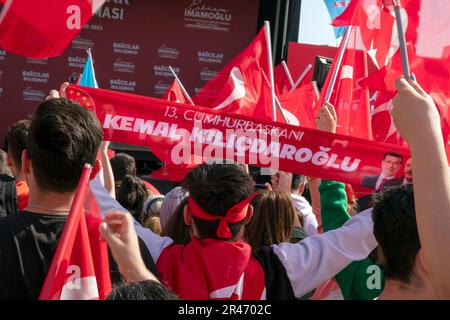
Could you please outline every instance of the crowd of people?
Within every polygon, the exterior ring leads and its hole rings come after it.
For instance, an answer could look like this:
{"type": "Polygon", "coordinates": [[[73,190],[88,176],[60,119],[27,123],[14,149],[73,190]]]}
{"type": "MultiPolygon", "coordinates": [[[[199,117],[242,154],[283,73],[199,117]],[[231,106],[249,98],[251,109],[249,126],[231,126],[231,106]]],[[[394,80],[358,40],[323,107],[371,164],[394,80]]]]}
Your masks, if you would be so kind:
{"type": "MultiPolygon", "coordinates": [[[[393,103],[392,116],[400,133],[410,146],[411,159],[406,160],[403,178],[393,180],[404,159],[393,153],[385,155],[380,176],[365,177],[363,184],[377,190],[361,210],[351,186],[344,183],[278,171],[264,187],[256,190],[254,181],[245,165],[216,162],[200,164],[188,173],[180,185],[164,195],[150,183],[137,176],[135,159],[126,153],[109,154],[109,143],[102,140],[102,128],[95,114],[72,101],[54,95],[38,106],[31,118],[12,124],[7,133],[5,151],[0,153],[0,299],[37,299],[39,295],[68,216],[71,204],[85,163],[101,163],[104,188],[119,209],[106,213],[100,226],[102,237],[108,244],[113,288],[107,299],[113,300],[146,299],[346,299],[350,300],[393,299],[450,299],[450,278],[447,273],[450,266],[450,184],[447,160],[441,132],[439,115],[433,101],[417,82],[401,78],[397,82],[398,93],[393,103]]],[[[326,103],[316,116],[317,129],[336,133],[336,114],[332,105],[326,103]]]]}

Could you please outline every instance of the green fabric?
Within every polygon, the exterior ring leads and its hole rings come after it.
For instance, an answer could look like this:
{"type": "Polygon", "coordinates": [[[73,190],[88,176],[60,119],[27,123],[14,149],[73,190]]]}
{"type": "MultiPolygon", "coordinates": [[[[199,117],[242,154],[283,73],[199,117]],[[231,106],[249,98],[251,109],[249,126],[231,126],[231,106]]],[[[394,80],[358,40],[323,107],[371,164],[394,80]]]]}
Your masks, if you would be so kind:
{"type": "MultiPolygon", "coordinates": [[[[371,300],[380,295],[384,288],[384,283],[385,279],[383,269],[379,267],[381,271],[381,289],[370,289],[367,282],[371,283],[371,279],[372,273],[370,273],[368,268],[373,265],[378,266],[369,258],[359,261],[354,261],[339,273],[335,276],[336,280],[340,287],[345,300],[371,300]]],[[[321,184],[319,188],[321,208],[322,224],[324,232],[336,229],[340,227],[351,218],[347,211],[347,197],[345,191],[345,184],[333,181],[322,180],[321,184]]]]}

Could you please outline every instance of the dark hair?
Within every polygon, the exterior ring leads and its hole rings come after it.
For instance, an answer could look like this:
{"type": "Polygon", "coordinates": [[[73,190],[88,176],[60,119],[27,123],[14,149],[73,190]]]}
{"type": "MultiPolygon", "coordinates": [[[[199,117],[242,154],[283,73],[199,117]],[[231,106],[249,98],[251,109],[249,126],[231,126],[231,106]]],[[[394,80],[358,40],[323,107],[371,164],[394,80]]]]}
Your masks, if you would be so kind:
{"type": "Polygon", "coordinates": [[[131,156],[125,153],[119,153],[110,159],[110,162],[114,176],[115,181],[123,181],[127,175],[134,175],[135,173],[136,167],[136,163],[135,159],[131,156]]]}
{"type": "Polygon", "coordinates": [[[291,190],[295,190],[299,189],[300,185],[306,180],[306,177],[303,175],[294,174],[293,173],[292,178],[291,190]]]}
{"type": "MultiPolygon", "coordinates": [[[[203,210],[214,216],[225,216],[226,212],[235,205],[253,194],[254,188],[251,178],[238,164],[215,164],[203,164],[196,167],[187,174],[182,184],[184,189],[188,191],[190,196],[203,210]]],[[[217,220],[207,221],[193,217],[193,220],[201,238],[219,239],[216,234],[219,221],[217,220]]],[[[229,227],[232,235],[233,240],[242,226],[244,220],[236,223],[229,223],[229,227]]]]}
{"type": "Polygon", "coordinates": [[[373,210],[374,230],[374,234],[382,251],[383,261],[381,261],[386,273],[387,279],[396,279],[404,283],[410,283],[414,274],[414,266],[417,253],[421,247],[416,222],[413,190],[412,185],[403,185],[396,187],[392,187],[374,195],[373,197],[374,205],[373,210]]]}
{"type": "Polygon", "coordinates": [[[99,121],[91,111],[68,99],[59,98],[48,100],[40,104],[32,118],[27,141],[27,148],[38,186],[44,190],[58,192],[70,192],[76,190],[85,163],[94,164],[102,138],[102,129],[99,121]]]}
{"type": "Polygon", "coordinates": [[[22,164],[21,158],[22,152],[26,149],[27,139],[30,127],[30,120],[26,119],[27,120],[21,120],[15,123],[9,127],[8,132],[6,138],[6,143],[7,151],[11,157],[14,162],[14,164],[20,168],[22,164]]]}
{"type": "Polygon", "coordinates": [[[179,300],[179,297],[175,294],[169,289],[160,283],[152,280],[144,280],[146,281],[132,282],[128,283],[124,282],[114,287],[111,293],[107,296],[106,300],[179,300]]]}
{"type": "Polygon", "coordinates": [[[403,156],[400,154],[396,152],[390,151],[392,152],[388,152],[384,154],[384,156],[383,160],[385,160],[387,156],[392,156],[398,158],[402,159],[401,160],[402,163],[403,161],[403,156]]]}
{"type": "Polygon", "coordinates": [[[116,198],[119,203],[132,214],[136,221],[141,221],[141,217],[143,209],[144,204],[147,199],[149,195],[145,185],[142,180],[134,176],[126,175],[121,185],[116,194],[116,198]]]}
{"type": "Polygon", "coordinates": [[[297,213],[290,196],[284,192],[265,190],[257,194],[251,203],[254,209],[254,214],[251,221],[245,226],[245,239],[251,245],[253,252],[264,246],[269,246],[283,242],[288,242],[291,236],[294,220],[297,213]]]}
{"type": "Polygon", "coordinates": [[[166,236],[172,239],[174,244],[186,245],[191,241],[191,237],[190,226],[186,225],[184,221],[184,207],[188,204],[188,199],[186,196],[181,202],[170,217],[166,224],[163,228],[161,236],[166,236]]]}

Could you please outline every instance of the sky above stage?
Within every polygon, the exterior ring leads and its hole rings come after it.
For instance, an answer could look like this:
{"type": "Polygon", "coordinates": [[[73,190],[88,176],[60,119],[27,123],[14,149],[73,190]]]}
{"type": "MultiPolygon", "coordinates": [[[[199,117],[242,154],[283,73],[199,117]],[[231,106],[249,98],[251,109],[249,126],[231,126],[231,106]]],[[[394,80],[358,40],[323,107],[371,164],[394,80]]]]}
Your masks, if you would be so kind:
{"type": "Polygon", "coordinates": [[[300,19],[299,39],[298,42],[302,43],[320,45],[336,46],[339,44],[334,35],[333,29],[330,24],[331,20],[330,16],[324,3],[322,0],[302,0],[301,14],[300,19]]]}

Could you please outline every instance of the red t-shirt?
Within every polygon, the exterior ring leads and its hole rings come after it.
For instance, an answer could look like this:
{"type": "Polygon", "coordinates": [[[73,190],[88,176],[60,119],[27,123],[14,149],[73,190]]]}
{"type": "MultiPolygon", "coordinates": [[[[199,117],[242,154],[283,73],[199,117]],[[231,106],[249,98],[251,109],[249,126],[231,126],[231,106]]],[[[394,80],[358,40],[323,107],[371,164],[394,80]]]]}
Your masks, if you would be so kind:
{"type": "Polygon", "coordinates": [[[29,189],[27,184],[26,181],[17,181],[16,184],[17,193],[18,203],[18,209],[21,211],[25,209],[28,205],[29,189]]]}

